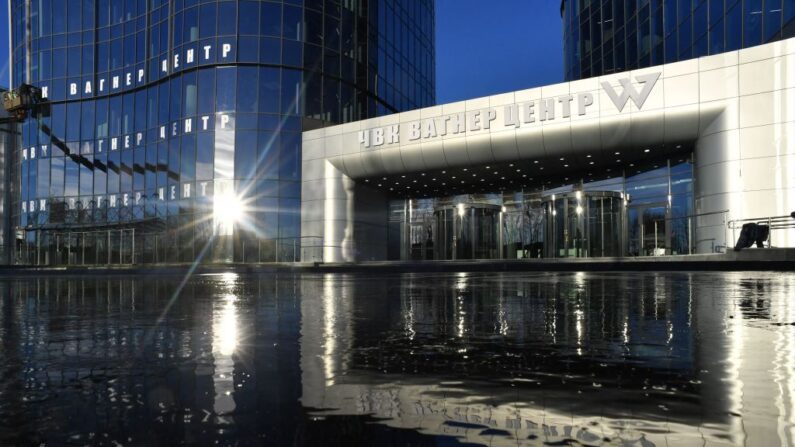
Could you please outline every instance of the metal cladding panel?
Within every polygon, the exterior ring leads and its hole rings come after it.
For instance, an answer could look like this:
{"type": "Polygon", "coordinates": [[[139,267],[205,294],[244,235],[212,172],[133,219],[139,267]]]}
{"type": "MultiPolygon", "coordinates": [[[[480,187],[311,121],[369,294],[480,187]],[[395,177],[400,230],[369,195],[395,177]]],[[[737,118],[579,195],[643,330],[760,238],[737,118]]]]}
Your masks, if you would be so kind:
{"type": "MultiPolygon", "coordinates": [[[[335,165],[354,181],[359,178],[418,173],[427,170],[484,165],[497,161],[506,162],[571,157],[575,167],[585,155],[613,163],[617,161],[614,151],[641,151],[650,146],[664,146],[667,152],[686,144],[695,146],[694,195],[698,212],[730,210],[730,218],[752,217],[750,212],[772,215],[789,214],[795,207],[795,195],[791,193],[795,171],[795,89],[795,38],[752,48],[650,68],[470,100],[402,113],[385,119],[349,124],[346,130],[356,128],[356,135],[344,138],[346,147],[330,153],[343,154],[335,165]],[[777,199],[748,203],[761,194],[757,191],[766,191],[777,199]]],[[[699,229],[699,237],[710,237],[722,243],[726,242],[720,226],[707,225],[699,229]]],[[[795,244],[795,234],[781,234],[776,241],[795,244]]],[[[547,166],[546,175],[563,173],[563,166],[547,166]]],[[[319,153],[313,145],[308,155],[319,153]]]]}

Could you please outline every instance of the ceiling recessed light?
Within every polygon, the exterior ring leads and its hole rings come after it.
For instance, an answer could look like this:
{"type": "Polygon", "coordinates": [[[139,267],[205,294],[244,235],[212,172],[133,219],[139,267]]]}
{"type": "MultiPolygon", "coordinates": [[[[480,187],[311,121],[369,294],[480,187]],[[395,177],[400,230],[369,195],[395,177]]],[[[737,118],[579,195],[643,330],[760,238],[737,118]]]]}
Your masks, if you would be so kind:
{"type": "Polygon", "coordinates": [[[538,164],[539,163],[538,160],[534,160],[534,164],[538,164]]]}
{"type": "Polygon", "coordinates": [[[588,158],[591,158],[591,155],[589,154],[585,156],[588,158]]]}
{"type": "Polygon", "coordinates": [[[646,149],[645,148],[644,153],[649,153],[650,151],[650,149],[646,149]]]}
{"type": "Polygon", "coordinates": [[[563,161],[564,159],[564,157],[562,157],[561,156],[560,161],[563,161]]]}
{"type": "Polygon", "coordinates": [[[591,165],[592,165],[595,163],[592,161],[588,163],[591,165]]]}
{"type": "Polygon", "coordinates": [[[615,154],[616,155],[620,155],[620,152],[616,151],[615,154]]]}
{"type": "Polygon", "coordinates": [[[465,172],[469,170],[467,168],[463,168],[464,173],[465,172]]]}
{"type": "Polygon", "coordinates": [[[564,167],[568,167],[569,165],[568,164],[564,164],[564,167]]]}

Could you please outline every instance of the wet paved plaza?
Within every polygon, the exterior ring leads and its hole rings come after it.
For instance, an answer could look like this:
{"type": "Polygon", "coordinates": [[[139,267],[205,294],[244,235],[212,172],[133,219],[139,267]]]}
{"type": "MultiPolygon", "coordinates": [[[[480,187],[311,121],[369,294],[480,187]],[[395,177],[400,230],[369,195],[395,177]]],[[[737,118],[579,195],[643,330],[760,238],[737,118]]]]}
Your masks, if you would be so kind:
{"type": "Polygon", "coordinates": [[[789,273],[551,273],[356,275],[350,274],[206,275],[189,278],[145,276],[0,280],[0,445],[379,445],[619,445],[623,446],[724,445],[774,446],[795,444],[795,274],[789,273]]]}

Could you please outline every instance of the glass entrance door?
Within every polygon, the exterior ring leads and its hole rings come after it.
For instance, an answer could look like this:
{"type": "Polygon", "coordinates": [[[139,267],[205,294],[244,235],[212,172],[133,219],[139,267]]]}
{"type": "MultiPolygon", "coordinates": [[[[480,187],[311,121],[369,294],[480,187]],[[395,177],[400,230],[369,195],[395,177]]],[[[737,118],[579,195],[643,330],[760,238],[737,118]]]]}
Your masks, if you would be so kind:
{"type": "Polygon", "coordinates": [[[500,224],[501,206],[486,204],[462,204],[437,208],[434,212],[434,223],[431,227],[425,226],[427,233],[434,227],[432,242],[427,252],[433,252],[435,260],[496,259],[500,257],[500,224]]]}
{"type": "Polygon", "coordinates": [[[668,208],[665,204],[655,204],[631,207],[628,212],[629,234],[628,240],[629,244],[628,251],[630,256],[660,256],[670,254],[671,242],[670,238],[668,208]]]}

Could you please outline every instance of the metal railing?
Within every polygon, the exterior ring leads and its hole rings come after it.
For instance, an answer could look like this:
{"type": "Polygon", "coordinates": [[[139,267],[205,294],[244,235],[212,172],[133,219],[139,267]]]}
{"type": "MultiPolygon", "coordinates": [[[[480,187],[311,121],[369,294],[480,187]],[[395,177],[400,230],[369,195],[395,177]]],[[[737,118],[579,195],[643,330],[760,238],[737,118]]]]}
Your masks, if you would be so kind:
{"type": "Polygon", "coordinates": [[[128,228],[109,230],[47,232],[39,230],[32,230],[34,237],[19,239],[14,247],[1,247],[12,252],[10,263],[16,265],[41,266],[67,266],[168,264],[193,262],[210,263],[265,263],[324,262],[324,251],[332,246],[325,246],[322,236],[309,236],[289,238],[260,239],[237,237],[210,236],[202,241],[191,240],[187,243],[179,235],[157,232],[144,232],[128,228]]]}
{"type": "Polygon", "coordinates": [[[761,217],[742,219],[735,219],[728,222],[727,226],[732,232],[732,241],[736,241],[736,230],[741,229],[744,224],[751,223],[768,226],[769,230],[768,241],[768,247],[773,247],[773,238],[774,230],[791,229],[795,229],[795,213],[789,215],[761,217]]]}
{"type": "MultiPolygon", "coordinates": [[[[675,241],[672,235],[672,244],[676,243],[687,246],[687,254],[694,254],[700,243],[711,242],[711,247],[710,251],[714,253],[725,249],[725,245],[715,245],[715,238],[701,239],[696,239],[696,230],[698,226],[694,224],[694,219],[707,216],[722,215],[722,220],[721,224],[725,230],[728,220],[727,220],[729,209],[718,211],[699,213],[683,216],[669,217],[661,220],[670,226],[673,222],[682,221],[686,229],[685,241],[675,241]]],[[[724,229],[724,238],[728,237],[724,229]]]]}

